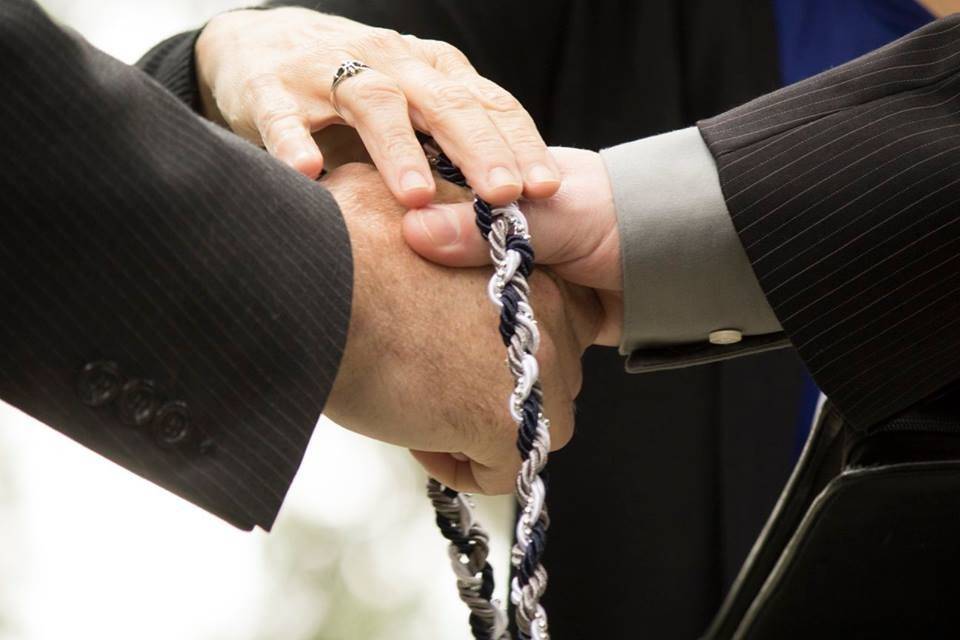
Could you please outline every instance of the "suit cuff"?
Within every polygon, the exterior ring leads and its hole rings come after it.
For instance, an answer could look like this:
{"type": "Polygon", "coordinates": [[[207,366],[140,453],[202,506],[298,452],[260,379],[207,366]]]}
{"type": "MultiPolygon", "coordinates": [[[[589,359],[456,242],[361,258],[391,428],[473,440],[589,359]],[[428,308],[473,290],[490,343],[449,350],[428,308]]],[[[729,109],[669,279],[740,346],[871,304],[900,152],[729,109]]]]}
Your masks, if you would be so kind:
{"type": "MultiPolygon", "coordinates": [[[[195,51],[196,42],[206,25],[201,28],[175,35],[152,47],[135,65],[152,77],[196,113],[202,113],[201,98],[197,75],[195,51]]],[[[277,2],[266,5],[234,8],[228,11],[255,10],[263,10],[294,3],[277,2]]]]}
{"type": "Polygon", "coordinates": [[[195,112],[200,112],[200,96],[196,73],[195,56],[195,44],[202,30],[196,30],[175,35],[158,44],[149,51],[135,65],[152,77],[180,100],[186,104],[195,112]]]}
{"type": "Polygon", "coordinates": [[[618,218],[624,278],[624,328],[620,351],[629,357],[628,370],[636,372],[688,366],[783,347],[789,344],[757,281],[726,208],[714,160],[697,129],[692,127],[612,147],[601,152],[610,176],[618,218]]]}

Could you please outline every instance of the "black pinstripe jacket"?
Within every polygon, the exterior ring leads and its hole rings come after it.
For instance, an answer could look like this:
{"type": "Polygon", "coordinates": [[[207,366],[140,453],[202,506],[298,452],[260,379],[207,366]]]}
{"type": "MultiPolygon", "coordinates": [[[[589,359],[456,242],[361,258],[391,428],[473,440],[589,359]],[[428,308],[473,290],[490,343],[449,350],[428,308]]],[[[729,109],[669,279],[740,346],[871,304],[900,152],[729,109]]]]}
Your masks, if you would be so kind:
{"type": "Polygon", "coordinates": [[[0,398],[112,460],[241,527],[270,527],[293,477],[337,371],[349,318],[352,278],[349,241],[337,205],[322,188],[276,163],[260,150],[204,122],[148,76],[114,60],[55,26],[32,0],[4,0],[0,5],[0,327],[0,398]]]}
{"type": "Polygon", "coordinates": [[[862,58],[699,123],[700,130],[717,161],[723,192],[732,218],[761,285],[786,332],[818,384],[852,425],[865,429],[905,409],[960,378],[960,70],[960,18],[960,13],[936,22],[862,58]]]}

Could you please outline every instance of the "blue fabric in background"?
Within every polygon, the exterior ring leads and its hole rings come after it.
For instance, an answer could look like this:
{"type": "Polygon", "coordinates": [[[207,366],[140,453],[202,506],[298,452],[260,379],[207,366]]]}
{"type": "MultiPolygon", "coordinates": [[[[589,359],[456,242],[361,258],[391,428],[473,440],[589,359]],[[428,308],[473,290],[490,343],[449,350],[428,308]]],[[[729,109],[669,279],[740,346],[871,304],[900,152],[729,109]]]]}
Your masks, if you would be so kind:
{"type": "MultiPolygon", "coordinates": [[[[934,19],[928,11],[913,0],[773,0],[778,41],[781,78],[784,85],[796,82],[863,55],[921,27],[934,19]]],[[[809,376],[804,385],[796,423],[795,455],[799,456],[808,435],[820,392],[809,376]]]]}
{"type": "Polygon", "coordinates": [[[780,67],[783,84],[791,84],[853,59],[882,46],[930,22],[933,18],[927,10],[913,0],[775,0],[774,4],[779,50],[780,67]]]}

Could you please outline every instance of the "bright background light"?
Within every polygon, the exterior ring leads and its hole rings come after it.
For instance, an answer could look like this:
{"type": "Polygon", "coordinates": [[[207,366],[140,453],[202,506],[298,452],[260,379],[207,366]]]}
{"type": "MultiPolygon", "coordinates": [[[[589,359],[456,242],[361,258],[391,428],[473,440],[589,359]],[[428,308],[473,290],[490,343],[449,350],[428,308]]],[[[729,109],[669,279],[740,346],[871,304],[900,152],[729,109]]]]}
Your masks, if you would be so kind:
{"type": "MultiPolygon", "coordinates": [[[[244,533],[93,453],[7,405],[0,403],[0,637],[4,640],[433,640],[466,640],[469,636],[464,606],[458,601],[444,546],[423,493],[424,476],[406,452],[354,435],[322,419],[273,533],[244,533]]],[[[152,45],[169,35],[198,26],[218,11],[251,3],[231,0],[45,0],[41,3],[59,20],[84,34],[93,44],[126,62],[133,62],[152,45]]],[[[505,595],[510,498],[480,501],[481,515],[492,530],[499,596],[505,595]]]]}

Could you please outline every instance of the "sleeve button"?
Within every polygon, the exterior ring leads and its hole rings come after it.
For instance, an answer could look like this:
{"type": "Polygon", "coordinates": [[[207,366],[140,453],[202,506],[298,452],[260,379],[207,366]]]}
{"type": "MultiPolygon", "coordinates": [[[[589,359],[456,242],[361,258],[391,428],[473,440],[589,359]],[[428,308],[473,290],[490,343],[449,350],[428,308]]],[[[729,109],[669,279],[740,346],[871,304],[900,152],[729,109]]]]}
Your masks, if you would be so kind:
{"type": "Polygon", "coordinates": [[[176,448],[185,443],[190,437],[192,429],[191,428],[189,412],[186,404],[181,401],[169,401],[159,408],[153,420],[153,436],[158,445],[164,448],[176,448]]]}
{"type": "Polygon", "coordinates": [[[152,421],[160,405],[154,382],[149,380],[134,379],[125,383],[122,387],[118,404],[118,412],[121,422],[136,427],[143,427],[152,421]]]}
{"type": "Polygon", "coordinates": [[[741,331],[734,329],[722,329],[710,333],[708,337],[710,343],[714,345],[729,345],[739,343],[742,339],[742,335],[741,331]]]}
{"type": "Polygon", "coordinates": [[[99,361],[86,364],[82,369],[79,375],[77,388],[80,399],[83,403],[91,407],[99,407],[110,403],[119,396],[121,388],[121,373],[119,365],[113,361],[99,361]]]}

